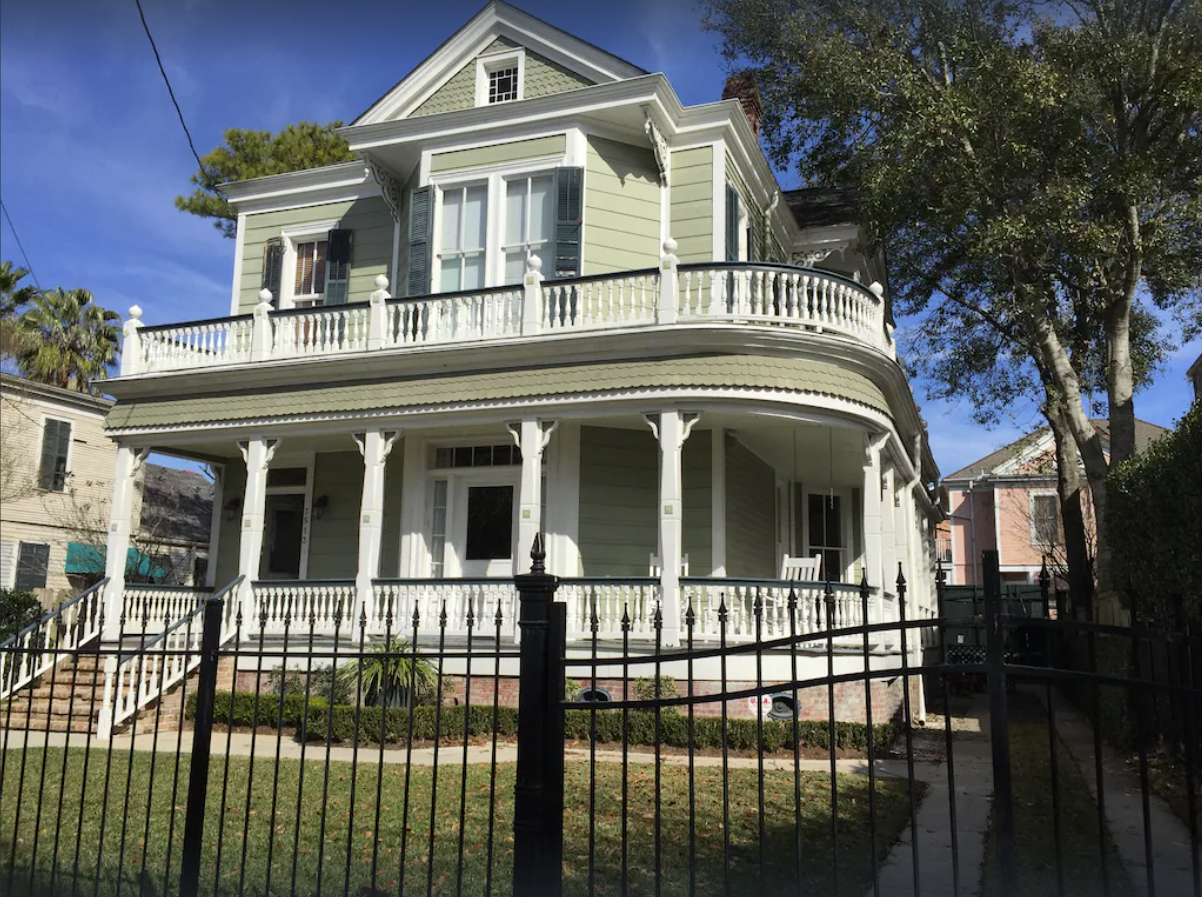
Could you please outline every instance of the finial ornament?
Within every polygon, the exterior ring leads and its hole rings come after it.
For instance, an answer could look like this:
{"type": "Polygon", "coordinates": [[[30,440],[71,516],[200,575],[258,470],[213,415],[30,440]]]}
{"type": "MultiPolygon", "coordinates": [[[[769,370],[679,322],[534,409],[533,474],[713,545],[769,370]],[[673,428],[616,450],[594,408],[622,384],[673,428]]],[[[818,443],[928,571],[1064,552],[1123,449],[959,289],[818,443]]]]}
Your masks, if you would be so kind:
{"type": "Polygon", "coordinates": [[[531,554],[532,563],[530,572],[533,574],[546,574],[545,563],[546,554],[544,546],[543,534],[540,532],[535,534],[532,547],[531,554]]]}

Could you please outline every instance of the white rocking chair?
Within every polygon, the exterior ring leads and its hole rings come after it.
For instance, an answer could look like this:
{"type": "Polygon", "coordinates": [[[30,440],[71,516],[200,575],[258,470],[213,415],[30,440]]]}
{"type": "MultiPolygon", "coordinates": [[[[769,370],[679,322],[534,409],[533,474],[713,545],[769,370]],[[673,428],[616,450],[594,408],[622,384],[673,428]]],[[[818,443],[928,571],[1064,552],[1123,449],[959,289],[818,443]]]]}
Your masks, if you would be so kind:
{"type": "Polygon", "coordinates": [[[786,554],[783,558],[781,567],[780,580],[792,581],[819,582],[822,558],[821,554],[816,554],[811,558],[804,558],[792,557],[786,554]]]}
{"type": "MultiPolygon", "coordinates": [[[[649,557],[649,576],[658,577],[662,576],[662,562],[658,554],[651,554],[649,557]]],[[[689,555],[683,554],[681,560],[680,576],[689,577],[689,555]]]]}

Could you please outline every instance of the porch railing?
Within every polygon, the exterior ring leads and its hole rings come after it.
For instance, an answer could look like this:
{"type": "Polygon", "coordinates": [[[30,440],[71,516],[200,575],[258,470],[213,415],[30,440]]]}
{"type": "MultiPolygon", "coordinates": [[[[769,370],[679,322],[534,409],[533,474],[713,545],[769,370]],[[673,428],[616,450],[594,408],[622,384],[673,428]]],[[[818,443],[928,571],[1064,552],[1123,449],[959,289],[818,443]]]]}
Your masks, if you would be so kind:
{"type": "Polygon", "coordinates": [[[58,664],[72,659],[79,648],[99,638],[101,629],[101,597],[109,579],[105,578],[0,643],[0,692],[0,699],[6,698],[32,682],[58,664]]]}
{"type": "Polygon", "coordinates": [[[356,589],[354,580],[308,580],[304,581],[256,581],[251,584],[254,606],[243,613],[242,635],[260,632],[275,635],[284,632],[286,620],[292,633],[306,633],[312,627],[314,634],[323,636],[332,635],[336,629],[344,634],[357,631],[356,589]]]}
{"type": "Polygon", "coordinates": [[[501,614],[503,633],[516,636],[517,609],[515,588],[512,579],[474,579],[452,580],[416,579],[380,579],[373,581],[373,606],[369,615],[369,626],[372,633],[382,633],[387,627],[388,613],[392,615],[391,632],[402,638],[413,635],[415,625],[419,636],[426,635],[437,636],[442,628],[442,613],[446,614],[445,632],[456,634],[466,633],[469,609],[474,619],[474,628],[477,633],[493,633],[497,612],[501,614]]]}
{"type": "Polygon", "coordinates": [[[660,579],[653,577],[600,577],[596,578],[566,578],[561,580],[555,599],[567,604],[567,636],[569,640],[582,640],[592,638],[591,626],[594,609],[597,617],[599,640],[622,640],[624,617],[629,625],[630,638],[634,640],[655,639],[654,611],[661,598],[660,579]]]}
{"type": "Polygon", "coordinates": [[[122,594],[122,617],[124,621],[123,632],[127,634],[141,633],[156,634],[196,610],[213,591],[209,587],[173,586],[150,584],[127,584],[122,594]]]}
{"type": "Polygon", "coordinates": [[[868,287],[832,273],[805,267],[759,263],[721,263],[677,264],[674,242],[667,240],[659,268],[559,280],[543,280],[537,257],[532,257],[522,284],[454,293],[392,299],[383,275],[366,303],[274,311],[270,292],[264,291],[252,315],[146,327],[135,305],[125,325],[121,375],[216,367],[251,362],[349,354],[550,334],[682,324],[718,323],[736,326],[761,325],[850,339],[895,358],[895,349],[879,283],[868,287]]]}

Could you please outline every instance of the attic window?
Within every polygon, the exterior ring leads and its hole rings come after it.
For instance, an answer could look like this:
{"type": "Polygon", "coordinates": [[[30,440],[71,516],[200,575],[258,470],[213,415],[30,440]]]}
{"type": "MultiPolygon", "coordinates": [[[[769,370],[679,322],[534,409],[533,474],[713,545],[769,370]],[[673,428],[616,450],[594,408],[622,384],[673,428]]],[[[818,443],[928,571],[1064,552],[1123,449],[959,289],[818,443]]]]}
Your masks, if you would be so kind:
{"type": "Polygon", "coordinates": [[[476,61],[476,106],[483,106],[506,103],[520,100],[524,98],[523,86],[525,53],[522,48],[479,57],[476,61]]]}
{"type": "Polygon", "coordinates": [[[518,99],[518,68],[513,66],[489,72],[489,104],[512,101],[518,99]]]}

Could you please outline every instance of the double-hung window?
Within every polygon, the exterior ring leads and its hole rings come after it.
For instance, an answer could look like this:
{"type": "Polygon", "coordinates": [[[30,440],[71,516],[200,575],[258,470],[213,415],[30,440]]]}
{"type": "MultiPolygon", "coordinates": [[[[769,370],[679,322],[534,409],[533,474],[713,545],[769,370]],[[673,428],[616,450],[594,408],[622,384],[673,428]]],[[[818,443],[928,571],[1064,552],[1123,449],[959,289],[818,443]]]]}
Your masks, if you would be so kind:
{"type": "Polygon", "coordinates": [[[1058,498],[1056,494],[1037,494],[1031,495],[1031,540],[1033,545],[1045,547],[1051,547],[1059,544],[1058,498]]]}
{"type": "Polygon", "coordinates": [[[293,298],[296,307],[307,307],[322,303],[325,285],[327,262],[327,241],[323,239],[295,243],[296,259],[293,298]]]}
{"type": "Polygon", "coordinates": [[[26,591],[46,587],[48,574],[50,546],[45,544],[21,542],[19,549],[14,586],[16,590],[26,591]]]}
{"type": "Polygon", "coordinates": [[[552,244],[555,212],[553,190],[553,177],[549,174],[509,178],[505,183],[505,221],[501,247],[504,259],[504,284],[521,284],[528,256],[539,256],[543,272],[552,272],[550,248],[552,244]]]}
{"type": "Polygon", "coordinates": [[[475,184],[467,186],[455,186],[444,189],[442,195],[438,283],[440,292],[452,292],[482,288],[486,285],[488,184],[475,184]]]}
{"type": "Polygon", "coordinates": [[[69,421],[46,418],[44,423],[39,475],[39,487],[45,490],[60,492],[65,491],[68,469],[67,469],[72,427],[69,421]]]}

